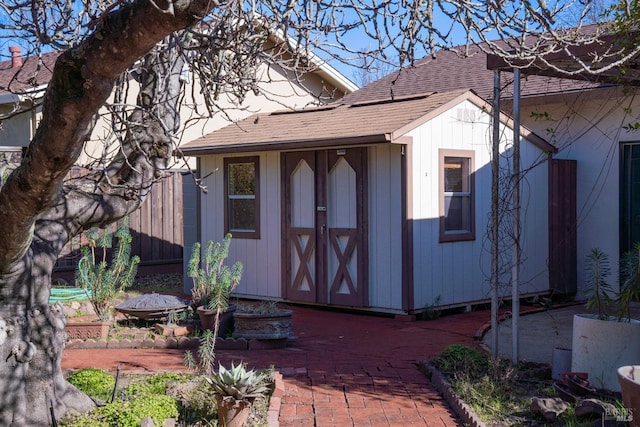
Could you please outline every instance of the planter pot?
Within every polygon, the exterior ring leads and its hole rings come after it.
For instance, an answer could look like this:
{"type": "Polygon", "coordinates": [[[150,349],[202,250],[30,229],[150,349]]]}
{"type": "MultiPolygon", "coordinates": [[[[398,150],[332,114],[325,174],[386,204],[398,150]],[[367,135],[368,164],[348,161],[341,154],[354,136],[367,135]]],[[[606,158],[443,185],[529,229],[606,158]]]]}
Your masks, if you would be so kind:
{"type": "Polygon", "coordinates": [[[562,374],[571,371],[571,349],[559,348],[554,348],[552,355],[552,379],[556,381],[562,381],[562,374]]]}
{"type": "Polygon", "coordinates": [[[617,372],[618,378],[620,384],[624,406],[629,412],[626,419],[623,421],[630,421],[631,427],[640,427],[640,365],[633,366],[624,366],[619,368],[617,372]]]}
{"type": "Polygon", "coordinates": [[[617,369],[622,366],[640,364],[640,322],[633,319],[629,322],[617,322],[613,317],[609,320],[599,320],[596,315],[575,315],[573,321],[572,358],[571,370],[575,372],[587,372],[589,381],[593,387],[607,389],[613,391],[621,391],[617,376],[617,369]]]}
{"type": "Polygon", "coordinates": [[[88,321],[84,322],[70,322],[66,324],[65,329],[68,340],[77,339],[87,340],[88,339],[102,339],[107,338],[111,322],[97,321],[88,321]]]}
{"type": "Polygon", "coordinates": [[[217,396],[216,396],[218,416],[218,425],[226,427],[243,427],[247,420],[250,412],[251,405],[247,402],[234,400],[224,400],[217,396]]]}
{"type": "Polygon", "coordinates": [[[281,339],[285,339],[289,337],[291,333],[291,326],[292,310],[283,309],[276,312],[267,314],[259,313],[242,312],[236,311],[234,314],[234,329],[233,338],[239,338],[266,340],[281,339]]]}
{"type": "MultiPolygon", "coordinates": [[[[223,337],[230,335],[234,329],[234,319],[233,315],[237,308],[237,304],[230,304],[227,310],[220,315],[220,324],[218,336],[223,337]]],[[[213,331],[214,329],[215,315],[216,311],[207,309],[200,305],[196,310],[200,319],[203,329],[213,331]]]]}
{"type": "Polygon", "coordinates": [[[165,324],[155,324],[154,329],[160,334],[164,336],[171,337],[185,336],[191,334],[195,328],[191,325],[179,325],[173,324],[169,325],[165,324]]]}

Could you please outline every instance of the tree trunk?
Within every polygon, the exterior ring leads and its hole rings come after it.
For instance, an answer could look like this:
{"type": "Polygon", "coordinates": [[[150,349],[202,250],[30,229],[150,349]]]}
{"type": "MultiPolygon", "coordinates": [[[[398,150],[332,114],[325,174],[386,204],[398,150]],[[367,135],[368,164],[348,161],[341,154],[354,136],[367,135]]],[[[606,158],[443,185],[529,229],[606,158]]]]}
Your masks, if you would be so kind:
{"type": "Polygon", "coordinates": [[[180,0],[173,2],[140,0],[123,6],[100,20],[95,31],[75,48],[62,54],[58,60],[43,103],[42,120],[24,159],[0,190],[0,210],[3,214],[3,224],[0,233],[0,426],[48,426],[52,424],[52,412],[58,420],[69,410],[86,411],[94,407],[91,400],[64,380],[60,363],[66,337],[64,330],[66,322],[61,305],[49,305],[52,269],[61,250],[72,237],[93,226],[103,226],[120,219],[139,207],[172,153],[172,135],[177,125],[179,80],[175,71],[181,68],[181,59],[173,54],[151,52],[141,79],[141,95],[119,154],[104,171],[99,171],[63,187],[64,177],[77,159],[93,128],[97,111],[106,101],[118,76],[168,34],[193,24],[218,3],[205,0],[180,0]],[[162,73],[165,80],[159,80],[157,72],[162,73]]]}

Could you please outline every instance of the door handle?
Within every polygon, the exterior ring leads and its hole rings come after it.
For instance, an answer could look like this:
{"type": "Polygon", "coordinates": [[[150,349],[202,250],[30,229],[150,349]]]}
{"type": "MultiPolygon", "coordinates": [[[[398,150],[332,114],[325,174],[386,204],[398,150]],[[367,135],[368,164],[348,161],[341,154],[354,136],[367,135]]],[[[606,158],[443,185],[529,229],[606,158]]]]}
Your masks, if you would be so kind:
{"type": "Polygon", "coordinates": [[[324,235],[326,228],[326,224],[322,224],[321,229],[321,235],[324,235]]]}

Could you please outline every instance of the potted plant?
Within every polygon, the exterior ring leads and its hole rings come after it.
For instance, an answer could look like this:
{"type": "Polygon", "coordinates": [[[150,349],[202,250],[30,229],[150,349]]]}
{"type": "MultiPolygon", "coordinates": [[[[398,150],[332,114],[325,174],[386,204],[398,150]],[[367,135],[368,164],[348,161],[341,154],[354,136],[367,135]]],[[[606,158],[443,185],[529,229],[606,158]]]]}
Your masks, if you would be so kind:
{"type": "MultiPolygon", "coordinates": [[[[104,323],[99,326],[103,336],[112,318],[112,308],[115,297],[125,288],[131,285],[135,277],[140,260],[138,256],[131,256],[131,244],[132,238],[129,231],[128,222],[126,218],[119,222],[115,233],[93,228],[86,232],[87,246],[81,247],[81,257],[78,263],[75,274],[76,285],[85,291],[99,321],[104,323]],[[114,247],[110,264],[108,260],[108,249],[114,247]],[[113,244],[114,236],[116,240],[115,248],[113,244]]],[[[91,332],[87,337],[72,329],[79,326],[69,323],[66,328],[71,337],[86,338],[95,338],[91,332]]]]}
{"type": "Polygon", "coordinates": [[[194,326],[185,322],[187,315],[187,311],[169,310],[165,324],[157,323],[154,327],[156,331],[164,336],[171,336],[175,337],[188,335],[194,331],[194,326]]]}
{"type": "Polygon", "coordinates": [[[205,376],[206,380],[210,383],[215,392],[218,411],[218,425],[228,427],[239,427],[244,425],[248,417],[251,406],[257,397],[265,396],[269,391],[269,380],[268,375],[251,370],[246,370],[245,365],[241,363],[235,366],[232,362],[230,370],[225,368],[219,364],[218,372],[211,376],[205,376]]]}
{"type": "Polygon", "coordinates": [[[626,421],[629,421],[631,427],[640,427],[640,365],[633,365],[629,366],[623,366],[618,369],[617,373],[621,388],[621,392],[626,413],[626,421]]]}
{"type": "Polygon", "coordinates": [[[234,319],[234,327],[233,338],[239,338],[266,340],[287,339],[291,333],[292,310],[281,308],[274,301],[266,301],[256,305],[247,304],[239,305],[233,315],[234,319]]]}
{"type": "Polygon", "coordinates": [[[235,309],[235,305],[229,305],[228,301],[231,293],[240,281],[242,273],[242,263],[236,262],[231,268],[224,263],[228,256],[232,235],[227,233],[222,243],[209,241],[201,264],[200,252],[201,248],[200,242],[194,245],[189,263],[188,275],[193,279],[192,300],[201,321],[204,329],[212,330],[217,338],[219,331],[226,335],[232,328],[232,314],[235,309]]]}
{"type": "Polygon", "coordinates": [[[587,258],[586,272],[587,296],[587,309],[592,310],[593,314],[578,314],[574,316],[573,325],[571,370],[575,372],[586,372],[589,376],[589,381],[593,386],[614,391],[621,391],[617,376],[617,370],[620,366],[640,364],[640,322],[629,317],[629,305],[637,296],[640,289],[640,270],[638,262],[640,254],[640,244],[637,244],[633,251],[623,256],[620,266],[620,289],[617,297],[611,298],[612,288],[608,282],[610,271],[608,256],[597,248],[592,249],[587,258]]]}

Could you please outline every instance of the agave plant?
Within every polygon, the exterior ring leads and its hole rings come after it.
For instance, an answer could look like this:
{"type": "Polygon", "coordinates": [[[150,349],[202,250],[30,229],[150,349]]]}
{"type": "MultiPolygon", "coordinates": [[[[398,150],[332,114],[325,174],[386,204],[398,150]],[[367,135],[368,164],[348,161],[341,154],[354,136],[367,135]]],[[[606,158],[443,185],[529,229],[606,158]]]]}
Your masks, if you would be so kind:
{"type": "Polygon", "coordinates": [[[205,378],[210,383],[217,394],[223,401],[239,401],[250,404],[257,398],[268,393],[269,380],[268,375],[252,370],[246,370],[245,365],[241,363],[237,365],[232,363],[229,370],[220,365],[217,374],[205,378]]]}

